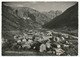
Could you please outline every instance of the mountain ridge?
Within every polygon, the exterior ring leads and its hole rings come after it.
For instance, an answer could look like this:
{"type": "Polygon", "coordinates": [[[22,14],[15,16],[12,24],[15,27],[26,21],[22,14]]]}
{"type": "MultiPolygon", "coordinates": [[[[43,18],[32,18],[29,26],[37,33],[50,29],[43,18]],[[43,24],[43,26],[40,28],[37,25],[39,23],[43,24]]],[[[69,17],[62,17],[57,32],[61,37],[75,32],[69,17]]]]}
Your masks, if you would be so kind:
{"type": "Polygon", "coordinates": [[[64,12],[60,15],[53,19],[49,22],[43,25],[42,27],[51,29],[56,28],[65,27],[63,26],[75,28],[77,29],[78,27],[78,4],[75,4],[75,5],[69,8],[64,12]]]}

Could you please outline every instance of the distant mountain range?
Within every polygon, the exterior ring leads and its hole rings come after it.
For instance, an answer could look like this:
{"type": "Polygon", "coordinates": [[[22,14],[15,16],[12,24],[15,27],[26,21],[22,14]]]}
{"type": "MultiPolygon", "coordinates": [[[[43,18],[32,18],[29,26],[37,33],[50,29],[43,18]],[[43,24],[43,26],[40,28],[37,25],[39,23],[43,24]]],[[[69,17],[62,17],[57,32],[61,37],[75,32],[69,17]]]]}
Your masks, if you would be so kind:
{"type": "Polygon", "coordinates": [[[48,12],[41,12],[44,14],[51,19],[52,19],[62,14],[62,11],[58,10],[54,11],[52,10],[48,12]]]}
{"type": "Polygon", "coordinates": [[[49,22],[45,24],[42,26],[43,28],[54,29],[67,29],[71,30],[74,29],[78,29],[78,3],[73,6],[69,8],[64,12],[60,15],[56,17],[49,22]]]}

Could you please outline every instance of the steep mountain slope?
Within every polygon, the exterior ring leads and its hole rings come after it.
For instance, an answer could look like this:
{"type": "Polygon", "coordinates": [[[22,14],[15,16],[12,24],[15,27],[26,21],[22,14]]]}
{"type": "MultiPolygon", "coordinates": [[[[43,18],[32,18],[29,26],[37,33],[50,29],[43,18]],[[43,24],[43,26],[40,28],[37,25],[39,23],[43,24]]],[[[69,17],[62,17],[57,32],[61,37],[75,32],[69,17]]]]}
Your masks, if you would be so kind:
{"type": "Polygon", "coordinates": [[[10,7],[6,6],[3,4],[2,5],[2,29],[5,31],[9,30],[13,30],[18,29],[17,26],[18,28],[18,24],[17,21],[18,23],[18,18],[15,16],[11,14],[12,9],[10,7]]]}
{"type": "Polygon", "coordinates": [[[14,13],[15,13],[21,18],[25,18],[25,20],[28,16],[29,17],[34,21],[35,21],[41,25],[42,25],[50,20],[51,20],[51,19],[47,17],[47,16],[43,14],[38,11],[28,7],[14,7],[13,10],[14,8],[14,13]]]}
{"type": "Polygon", "coordinates": [[[48,12],[41,12],[44,14],[51,19],[52,19],[60,15],[61,13],[62,15],[62,11],[58,10],[54,11],[52,10],[48,12]]]}
{"type": "Polygon", "coordinates": [[[49,22],[43,25],[42,27],[45,28],[53,29],[57,28],[61,28],[62,30],[62,28],[67,29],[78,29],[78,3],[73,6],[69,8],[63,13],[55,18],[49,22]]]}
{"type": "Polygon", "coordinates": [[[3,27],[2,25],[3,29],[3,30],[7,31],[8,30],[13,30],[17,29],[15,30],[19,29],[23,29],[30,28],[28,29],[37,28],[41,27],[41,25],[49,21],[51,19],[49,18],[45,15],[35,10],[28,7],[15,7],[5,6],[3,3],[2,8],[2,23],[3,27]]]}
{"type": "Polygon", "coordinates": [[[5,31],[17,30],[21,29],[19,30],[24,29],[27,27],[30,28],[31,27],[28,23],[28,21],[21,18],[16,15],[13,14],[13,9],[11,7],[5,6],[3,3],[2,8],[2,30],[5,31]],[[26,22],[25,23],[25,21],[26,21],[26,22]]]}

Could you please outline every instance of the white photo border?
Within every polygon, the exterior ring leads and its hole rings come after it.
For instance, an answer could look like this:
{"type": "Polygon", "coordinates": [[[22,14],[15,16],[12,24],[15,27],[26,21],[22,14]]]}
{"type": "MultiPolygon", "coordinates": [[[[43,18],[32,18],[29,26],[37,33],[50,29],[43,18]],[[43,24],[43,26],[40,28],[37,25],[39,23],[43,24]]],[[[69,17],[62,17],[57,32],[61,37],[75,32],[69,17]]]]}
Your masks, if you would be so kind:
{"type": "MultiPolygon", "coordinates": [[[[80,1],[80,0],[0,0],[0,57],[5,57],[3,56],[2,55],[2,47],[1,49],[2,45],[1,44],[2,40],[1,42],[2,38],[1,40],[2,34],[2,2],[5,2],[3,1],[8,2],[26,2],[24,1],[29,2],[36,2],[34,1],[39,2],[65,2],[69,1],[69,2],[73,1],[76,2],[74,1],[78,2],[78,56],[64,56],[67,57],[80,57],[80,34],[79,36],[80,32],[80,24],[79,26],[80,22],[79,18],[80,14],[79,16],[80,4],[79,5],[80,1]]],[[[54,57],[52,56],[32,56],[35,57],[54,57]]],[[[33,57],[31,56],[15,56],[18,57],[33,57]]],[[[14,56],[4,56],[7,57],[16,57],[14,56]]],[[[63,56],[53,56],[56,57],[65,57],[63,56]]]]}

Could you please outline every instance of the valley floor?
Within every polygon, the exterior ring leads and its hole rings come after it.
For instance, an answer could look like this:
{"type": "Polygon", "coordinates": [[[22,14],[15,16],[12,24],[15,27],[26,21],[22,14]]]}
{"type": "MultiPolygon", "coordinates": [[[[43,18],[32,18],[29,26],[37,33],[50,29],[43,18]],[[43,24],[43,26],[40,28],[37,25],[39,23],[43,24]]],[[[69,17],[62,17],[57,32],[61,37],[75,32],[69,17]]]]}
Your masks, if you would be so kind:
{"type": "Polygon", "coordinates": [[[51,31],[43,31],[45,32],[40,31],[36,31],[36,32],[32,30],[29,30],[29,32],[28,30],[26,34],[25,32],[21,35],[22,34],[14,35],[11,41],[11,39],[4,39],[3,37],[2,50],[2,55],[5,56],[77,56],[78,54],[78,37],[63,33],[59,32],[51,31]],[[46,43],[48,43],[48,47],[50,44],[50,48],[48,48],[46,43]],[[57,49],[61,49],[59,50],[57,52],[57,49]],[[35,37],[32,36],[36,35],[35,36],[35,37]],[[31,41],[33,42],[28,42],[31,41]],[[45,47],[46,45],[46,49],[45,47]],[[35,50],[34,48],[35,46],[35,50]],[[44,50],[45,49],[47,50],[44,50]],[[40,51],[41,50],[43,51],[40,51]]]}

